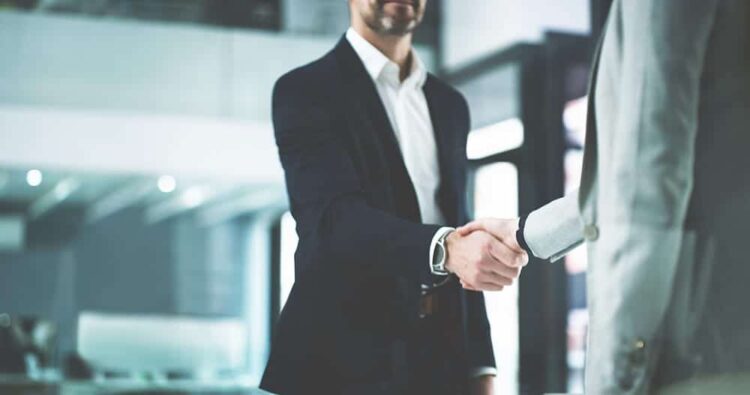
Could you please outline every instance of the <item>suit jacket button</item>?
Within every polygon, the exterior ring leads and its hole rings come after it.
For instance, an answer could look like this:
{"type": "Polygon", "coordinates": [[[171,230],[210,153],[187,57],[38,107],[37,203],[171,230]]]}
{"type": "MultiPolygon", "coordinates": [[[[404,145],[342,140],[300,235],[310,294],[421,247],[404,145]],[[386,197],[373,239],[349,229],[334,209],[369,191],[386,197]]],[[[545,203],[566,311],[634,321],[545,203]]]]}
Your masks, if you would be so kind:
{"type": "Polygon", "coordinates": [[[584,238],[588,241],[595,241],[598,239],[599,235],[599,231],[596,225],[592,224],[590,224],[585,226],[583,232],[584,238]]]}
{"type": "Polygon", "coordinates": [[[636,339],[633,344],[633,346],[630,355],[630,363],[634,366],[639,366],[644,364],[646,359],[646,342],[641,339],[636,339]]]}

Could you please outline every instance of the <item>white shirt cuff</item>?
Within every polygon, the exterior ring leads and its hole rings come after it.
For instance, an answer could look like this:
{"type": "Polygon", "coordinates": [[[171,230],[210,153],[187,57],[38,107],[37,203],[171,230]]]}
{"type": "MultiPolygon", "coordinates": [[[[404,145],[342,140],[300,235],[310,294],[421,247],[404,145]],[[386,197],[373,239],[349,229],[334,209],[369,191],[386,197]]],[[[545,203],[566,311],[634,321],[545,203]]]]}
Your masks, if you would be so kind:
{"type": "Polygon", "coordinates": [[[497,374],[497,369],[493,367],[480,367],[474,368],[470,370],[470,376],[471,378],[475,378],[488,375],[491,376],[496,376],[497,374]]]}
{"type": "Polygon", "coordinates": [[[430,248],[429,259],[428,263],[431,273],[438,275],[438,273],[433,273],[432,270],[432,264],[437,246],[438,240],[447,233],[455,230],[455,228],[449,227],[441,227],[435,234],[432,239],[430,248]]]}

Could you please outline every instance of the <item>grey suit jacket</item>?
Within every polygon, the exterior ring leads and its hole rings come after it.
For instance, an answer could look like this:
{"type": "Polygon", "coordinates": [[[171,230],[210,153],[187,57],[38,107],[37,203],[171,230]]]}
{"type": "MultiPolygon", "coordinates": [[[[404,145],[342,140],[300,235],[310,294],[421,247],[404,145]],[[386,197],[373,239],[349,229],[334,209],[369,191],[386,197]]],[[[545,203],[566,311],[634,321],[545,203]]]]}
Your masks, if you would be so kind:
{"type": "Polygon", "coordinates": [[[589,120],[580,193],[555,201],[529,215],[523,233],[534,256],[556,259],[586,239],[589,253],[588,289],[590,317],[586,391],[592,394],[647,393],[658,387],[698,375],[750,371],[750,239],[750,157],[750,0],[615,0],[598,50],[590,87],[589,120]]]}

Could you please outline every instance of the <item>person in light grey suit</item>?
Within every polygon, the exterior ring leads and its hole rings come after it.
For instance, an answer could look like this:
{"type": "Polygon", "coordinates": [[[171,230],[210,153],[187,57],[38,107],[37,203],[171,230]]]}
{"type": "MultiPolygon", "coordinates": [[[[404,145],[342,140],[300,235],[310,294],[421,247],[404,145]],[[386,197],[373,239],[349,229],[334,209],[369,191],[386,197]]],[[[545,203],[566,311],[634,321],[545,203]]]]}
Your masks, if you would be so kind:
{"type": "MultiPolygon", "coordinates": [[[[521,220],[518,241],[537,257],[555,260],[585,240],[589,251],[588,289],[590,318],[588,359],[585,382],[587,394],[695,393],[699,394],[750,393],[750,146],[750,0],[614,0],[595,60],[590,87],[589,115],[582,180],[578,193],[548,204],[521,220]]],[[[483,218],[459,230],[465,233],[479,229],[490,230],[500,239],[509,237],[507,222],[483,218]]]]}

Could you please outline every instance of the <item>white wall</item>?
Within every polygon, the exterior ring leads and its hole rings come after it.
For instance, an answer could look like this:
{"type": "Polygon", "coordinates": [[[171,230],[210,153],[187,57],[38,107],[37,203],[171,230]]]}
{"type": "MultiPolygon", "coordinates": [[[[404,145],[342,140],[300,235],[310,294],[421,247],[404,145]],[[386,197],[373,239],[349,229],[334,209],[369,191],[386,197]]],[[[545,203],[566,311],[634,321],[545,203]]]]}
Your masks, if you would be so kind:
{"type": "Polygon", "coordinates": [[[273,83],[284,72],[322,56],[336,42],[336,37],[309,38],[246,30],[220,29],[202,26],[91,18],[76,16],[46,15],[0,12],[0,53],[4,54],[0,67],[0,104],[36,105],[108,110],[122,110],[162,114],[180,114],[262,120],[270,119],[270,94],[273,83]]]}
{"type": "Polygon", "coordinates": [[[223,179],[255,183],[281,183],[283,178],[277,155],[270,123],[250,120],[237,121],[217,118],[170,115],[155,115],[118,111],[91,111],[28,106],[22,107],[0,106],[0,167],[40,168],[88,172],[156,174],[168,174],[203,177],[219,180],[223,179]]]}
{"type": "MultiPolygon", "coordinates": [[[[44,166],[93,171],[129,171],[153,173],[196,174],[263,182],[282,180],[270,123],[272,87],[278,76],[322,56],[335,45],[340,36],[311,37],[246,30],[222,29],[192,25],[8,12],[0,13],[0,166],[44,166]]],[[[432,52],[420,47],[420,54],[429,68],[435,64],[432,52]]]]}
{"type": "Polygon", "coordinates": [[[589,0],[443,0],[444,6],[441,35],[444,45],[443,60],[446,67],[452,69],[520,42],[536,42],[542,39],[545,31],[561,31],[585,34],[590,31],[589,12],[589,0]]]}
{"type": "Polygon", "coordinates": [[[284,30],[296,33],[311,33],[340,35],[349,25],[349,9],[347,0],[282,0],[282,25],[284,30]]]}

